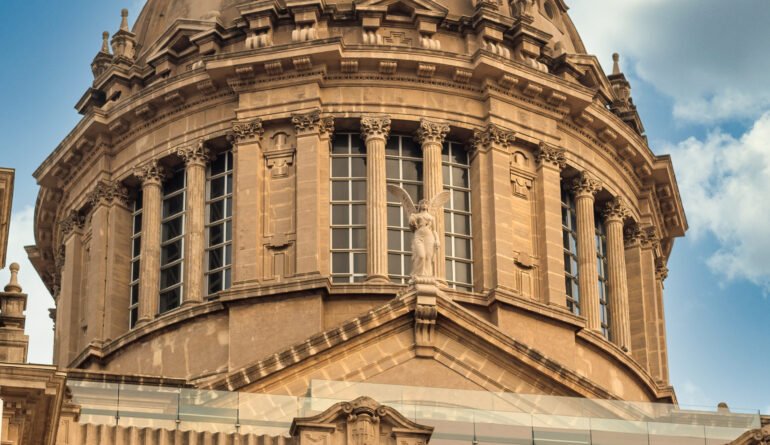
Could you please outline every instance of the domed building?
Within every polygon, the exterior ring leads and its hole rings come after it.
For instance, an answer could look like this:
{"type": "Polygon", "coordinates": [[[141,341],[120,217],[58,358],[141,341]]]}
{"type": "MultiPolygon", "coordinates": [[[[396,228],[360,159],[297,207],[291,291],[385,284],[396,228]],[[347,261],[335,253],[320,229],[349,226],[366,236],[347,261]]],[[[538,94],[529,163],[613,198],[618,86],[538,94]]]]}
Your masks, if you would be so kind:
{"type": "Polygon", "coordinates": [[[84,117],[34,174],[41,187],[35,211],[35,242],[28,255],[56,300],[54,365],[70,388],[60,402],[55,443],[314,443],[355,444],[444,442],[547,443],[656,443],[726,443],[758,425],[759,417],[679,410],[668,376],[663,290],[668,255],[687,225],[670,158],[651,151],[616,55],[613,73],[606,76],[595,56],[587,54],[562,0],[356,0],[352,2],[317,0],[149,0],[130,31],[125,9],[119,31],[105,35],[91,66],[95,79],[75,107],[84,117]]]}

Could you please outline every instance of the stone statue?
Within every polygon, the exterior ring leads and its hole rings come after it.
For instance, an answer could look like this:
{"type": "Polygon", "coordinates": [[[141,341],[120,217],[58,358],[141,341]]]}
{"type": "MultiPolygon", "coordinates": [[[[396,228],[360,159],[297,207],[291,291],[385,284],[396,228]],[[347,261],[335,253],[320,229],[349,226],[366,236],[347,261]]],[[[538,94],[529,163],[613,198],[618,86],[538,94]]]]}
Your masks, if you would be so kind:
{"type": "Polygon", "coordinates": [[[412,269],[410,275],[413,280],[417,277],[435,277],[433,266],[435,255],[440,247],[440,239],[436,230],[435,220],[432,213],[443,206],[450,199],[450,192],[445,190],[433,197],[430,201],[423,199],[415,206],[409,194],[402,188],[388,183],[387,189],[399,198],[409,218],[409,226],[414,234],[411,247],[412,253],[412,269]]]}

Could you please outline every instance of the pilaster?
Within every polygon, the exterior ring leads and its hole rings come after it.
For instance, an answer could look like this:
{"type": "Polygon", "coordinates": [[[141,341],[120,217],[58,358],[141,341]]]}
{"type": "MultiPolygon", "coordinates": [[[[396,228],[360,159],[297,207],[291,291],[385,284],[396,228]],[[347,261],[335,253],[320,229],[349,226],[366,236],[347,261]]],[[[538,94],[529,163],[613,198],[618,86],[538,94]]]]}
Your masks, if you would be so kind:
{"type": "Polygon", "coordinates": [[[611,339],[624,351],[631,352],[631,343],[629,323],[628,288],[623,235],[623,221],[628,215],[628,210],[621,198],[613,198],[605,207],[602,213],[607,235],[607,248],[609,299],[610,323],[611,339]]]}
{"type": "Polygon", "coordinates": [[[626,228],[624,235],[627,271],[628,280],[630,332],[632,345],[631,349],[633,358],[650,372],[654,379],[659,380],[660,372],[659,348],[657,334],[657,316],[655,272],[655,249],[657,241],[655,235],[655,228],[651,226],[641,227],[637,225],[626,228]]]}
{"type": "Polygon", "coordinates": [[[232,133],[229,137],[232,147],[234,164],[233,177],[235,194],[233,194],[234,206],[238,211],[233,213],[233,244],[235,248],[233,254],[233,288],[257,282],[262,272],[261,251],[262,219],[258,217],[262,211],[261,186],[264,178],[262,138],[264,131],[261,118],[233,122],[232,133]]]}
{"type": "Polygon", "coordinates": [[[152,320],[157,313],[158,307],[160,268],[161,213],[161,187],[165,174],[164,168],[156,160],[152,160],[137,168],[134,174],[138,177],[142,184],[143,203],[142,216],[142,229],[139,300],[137,326],[144,324],[152,320]]]}
{"type": "Polygon", "coordinates": [[[177,155],[185,161],[186,177],[185,231],[184,254],[185,261],[184,270],[184,294],[182,298],[182,305],[196,304],[201,302],[203,298],[204,254],[205,200],[206,164],[209,159],[209,152],[201,139],[189,146],[180,147],[177,151],[177,155]]]}
{"type": "Polygon", "coordinates": [[[61,288],[57,305],[57,319],[60,324],[60,339],[65,339],[56,345],[59,349],[57,356],[59,360],[58,366],[65,368],[77,353],[77,345],[79,334],[75,332],[78,327],[80,318],[79,310],[80,300],[83,296],[81,292],[81,278],[83,256],[82,235],[83,217],[73,210],[68,216],[62,219],[59,223],[62,236],[62,244],[60,248],[61,280],[61,288]]]}
{"type": "Polygon", "coordinates": [[[476,198],[472,203],[474,220],[481,222],[474,225],[474,239],[479,239],[474,248],[474,256],[475,270],[482,272],[476,274],[475,284],[479,290],[486,291],[499,287],[512,290],[516,287],[513,254],[513,216],[512,192],[510,181],[510,147],[514,140],[515,133],[504,129],[490,123],[486,128],[473,131],[473,156],[471,164],[471,174],[476,198]]]}
{"type": "MultiPolygon", "coordinates": [[[[430,202],[433,198],[443,190],[442,162],[441,157],[443,142],[450,129],[449,125],[444,122],[421,119],[420,124],[415,136],[416,140],[420,143],[423,155],[423,183],[424,199],[430,202]]],[[[442,281],[446,279],[445,257],[446,251],[445,240],[444,209],[440,208],[433,212],[436,230],[440,241],[440,247],[434,258],[433,269],[437,278],[442,281]]]]}
{"type": "Polygon", "coordinates": [[[390,125],[391,121],[389,116],[362,116],[360,121],[362,135],[366,143],[367,177],[367,221],[367,281],[377,281],[388,282],[387,245],[387,204],[385,147],[390,131],[390,125]]]}
{"type": "Polygon", "coordinates": [[[586,320],[588,329],[601,331],[600,308],[598,285],[597,254],[595,242],[596,232],[594,216],[594,196],[602,188],[602,183],[597,179],[591,176],[588,172],[584,171],[573,181],[571,188],[576,204],[577,226],[578,262],[578,282],[581,313],[586,320]]]}
{"type": "Polygon", "coordinates": [[[565,150],[541,143],[535,153],[536,167],[535,189],[534,198],[536,203],[538,251],[541,271],[540,278],[540,289],[542,289],[542,298],[545,303],[566,308],[566,292],[564,278],[564,262],[561,219],[561,179],[560,172],[565,166],[565,150]]]}

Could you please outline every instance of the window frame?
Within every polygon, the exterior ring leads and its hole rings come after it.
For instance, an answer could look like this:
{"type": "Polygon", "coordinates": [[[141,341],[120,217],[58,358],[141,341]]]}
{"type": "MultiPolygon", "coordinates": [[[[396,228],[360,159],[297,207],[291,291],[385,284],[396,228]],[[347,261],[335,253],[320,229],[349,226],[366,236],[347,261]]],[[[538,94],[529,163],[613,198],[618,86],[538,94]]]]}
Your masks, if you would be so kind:
{"type": "Polygon", "coordinates": [[[450,199],[444,206],[444,226],[446,278],[447,284],[454,289],[471,292],[473,288],[473,242],[472,211],[472,193],[470,177],[470,157],[462,144],[452,141],[445,141],[442,145],[441,167],[442,171],[442,188],[451,192],[450,199]],[[457,168],[465,170],[467,177],[467,188],[454,184],[454,176],[451,171],[457,168]],[[468,258],[463,258],[456,255],[455,242],[459,239],[468,240],[468,258]],[[461,282],[456,280],[458,263],[468,264],[469,269],[468,282],[461,282]],[[455,231],[455,215],[461,215],[467,217],[468,221],[467,228],[467,234],[455,231]],[[455,197],[457,192],[465,194],[467,198],[467,210],[456,209],[455,197]],[[466,164],[454,162],[454,150],[462,150],[465,154],[466,164]]]}
{"type": "Polygon", "coordinates": [[[132,223],[131,230],[131,256],[129,264],[129,303],[128,307],[129,313],[129,329],[134,329],[138,320],[139,300],[140,296],[141,250],[142,227],[143,221],[143,204],[141,195],[134,200],[131,212],[131,219],[132,223]],[[139,242],[139,248],[137,252],[136,245],[139,242]]]}
{"type": "Polygon", "coordinates": [[[606,228],[602,220],[599,215],[595,215],[595,247],[597,259],[598,292],[600,308],[600,319],[602,334],[609,340],[611,340],[611,326],[610,313],[611,309],[609,301],[609,289],[607,271],[608,264],[606,228]]]}
{"type": "Polygon", "coordinates": [[[167,193],[165,190],[165,186],[170,179],[166,179],[161,188],[161,216],[160,271],[158,306],[157,314],[161,315],[174,310],[180,307],[183,301],[184,289],[184,259],[185,241],[187,201],[187,178],[185,169],[182,167],[174,171],[173,175],[183,175],[183,184],[181,188],[167,193]],[[182,210],[169,216],[163,216],[163,208],[166,201],[178,196],[182,194],[182,210]],[[163,232],[164,226],[177,218],[181,218],[181,228],[180,232],[177,236],[163,241],[163,232]],[[163,264],[163,249],[177,242],[181,240],[180,245],[179,258],[163,264]],[[162,287],[163,279],[163,273],[179,264],[179,281],[169,286],[162,287]],[[178,289],[178,296],[176,305],[170,306],[165,310],[161,310],[164,294],[167,294],[178,289]]]}
{"type": "Polygon", "coordinates": [[[561,193],[562,225],[564,264],[566,308],[575,315],[581,315],[581,302],[579,292],[578,259],[577,226],[577,213],[575,201],[573,195],[566,188],[562,187],[561,193]],[[572,247],[567,247],[568,243],[572,247]]]}
{"type": "Polygon", "coordinates": [[[232,234],[234,191],[234,159],[232,149],[218,153],[217,158],[224,155],[224,171],[212,175],[212,166],[216,159],[207,163],[206,168],[204,226],[205,239],[204,256],[204,298],[214,298],[218,292],[231,288],[232,282],[232,271],[233,247],[232,234]],[[223,217],[215,221],[210,221],[211,211],[211,205],[223,201],[223,217]],[[212,182],[220,178],[224,178],[224,186],[222,195],[212,198],[211,193],[212,182]],[[214,269],[210,268],[211,252],[221,248],[222,256],[222,265],[214,269]],[[211,245],[211,228],[222,225],[222,241],[215,245],[211,245]],[[221,280],[218,291],[212,292],[210,280],[212,276],[221,273],[221,280]]]}

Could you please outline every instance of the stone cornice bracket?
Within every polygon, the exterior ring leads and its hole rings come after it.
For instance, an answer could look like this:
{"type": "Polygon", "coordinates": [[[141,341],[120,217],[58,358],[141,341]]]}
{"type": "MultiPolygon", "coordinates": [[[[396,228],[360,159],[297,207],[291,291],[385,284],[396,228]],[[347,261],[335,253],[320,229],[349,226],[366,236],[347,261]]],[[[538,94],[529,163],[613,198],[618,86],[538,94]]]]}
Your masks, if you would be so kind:
{"type": "Polygon", "coordinates": [[[483,129],[475,129],[472,138],[472,146],[475,151],[480,151],[484,152],[488,151],[496,146],[499,146],[506,151],[515,139],[515,132],[510,130],[505,129],[494,124],[489,124],[483,129]]]}
{"type": "Polygon", "coordinates": [[[129,201],[128,190],[120,181],[108,181],[100,180],[92,190],[86,194],[86,198],[90,205],[95,208],[100,205],[108,205],[114,201],[118,201],[127,205],[129,201]]]}
{"type": "Polygon", "coordinates": [[[256,118],[251,120],[234,122],[232,128],[232,132],[235,142],[239,142],[251,139],[256,139],[260,142],[264,132],[261,118],[256,118]]]}
{"type": "Polygon", "coordinates": [[[446,136],[450,132],[450,127],[447,123],[439,121],[434,121],[426,119],[421,119],[419,128],[416,130],[415,137],[418,143],[422,145],[427,143],[442,144],[446,136]]]}
{"type": "Polygon", "coordinates": [[[160,186],[165,177],[166,173],[164,167],[157,162],[159,161],[154,159],[138,167],[134,171],[134,175],[141,181],[143,185],[156,185],[160,186]]]}
{"type": "Polygon", "coordinates": [[[320,132],[320,126],[321,118],[319,109],[316,109],[309,112],[300,114],[292,114],[291,120],[295,127],[297,135],[309,134],[311,133],[320,132]]]}
{"type": "Polygon", "coordinates": [[[535,157],[537,165],[550,165],[556,167],[560,170],[564,169],[566,166],[566,161],[565,150],[560,148],[554,147],[543,142],[541,142],[535,152],[535,157]]]}
{"type": "Polygon", "coordinates": [[[61,232],[63,236],[65,236],[72,232],[76,228],[81,228],[85,221],[85,217],[76,210],[71,209],[68,214],[61,219],[58,224],[61,232]]]}
{"type": "Polygon", "coordinates": [[[607,202],[602,210],[601,214],[605,221],[605,222],[618,221],[622,223],[630,214],[629,210],[622,198],[618,197],[615,197],[607,202]]]}
{"type": "Polygon", "coordinates": [[[389,116],[384,115],[380,116],[361,116],[360,124],[361,126],[361,132],[367,142],[373,139],[380,139],[387,140],[391,129],[391,120],[389,116]]]}
{"type": "Polygon", "coordinates": [[[206,164],[210,158],[210,151],[205,146],[203,140],[200,140],[195,143],[177,148],[176,153],[180,158],[182,158],[187,166],[194,166],[196,165],[205,167],[206,164]]]}
{"type": "Polygon", "coordinates": [[[415,309],[415,344],[417,356],[424,357],[433,357],[435,354],[435,333],[437,314],[437,307],[435,301],[431,304],[416,304],[415,309]]]}
{"type": "Polygon", "coordinates": [[[588,195],[592,197],[595,196],[598,191],[600,191],[603,185],[601,181],[593,176],[587,171],[583,171],[572,181],[570,189],[575,196],[575,198],[588,195]]]}
{"type": "Polygon", "coordinates": [[[662,282],[667,278],[668,274],[668,270],[662,258],[658,257],[660,258],[656,258],[655,265],[655,272],[656,278],[662,282]]]}

